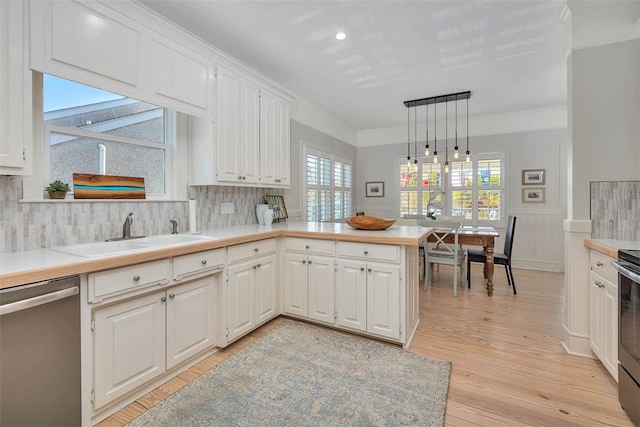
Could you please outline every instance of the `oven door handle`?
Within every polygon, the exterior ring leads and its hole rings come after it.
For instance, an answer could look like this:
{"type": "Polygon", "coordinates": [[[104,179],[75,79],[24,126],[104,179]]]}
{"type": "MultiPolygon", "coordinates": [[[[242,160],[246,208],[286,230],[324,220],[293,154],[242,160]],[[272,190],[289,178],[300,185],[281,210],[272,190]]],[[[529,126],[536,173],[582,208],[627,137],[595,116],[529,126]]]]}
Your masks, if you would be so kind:
{"type": "Polygon", "coordinates": [[[612,261],[611,264],[620,274],[635,282],[636,283],[640,284],[640,275],[632,271],[625,266],[626,263],[623,261],[612,261]]]}

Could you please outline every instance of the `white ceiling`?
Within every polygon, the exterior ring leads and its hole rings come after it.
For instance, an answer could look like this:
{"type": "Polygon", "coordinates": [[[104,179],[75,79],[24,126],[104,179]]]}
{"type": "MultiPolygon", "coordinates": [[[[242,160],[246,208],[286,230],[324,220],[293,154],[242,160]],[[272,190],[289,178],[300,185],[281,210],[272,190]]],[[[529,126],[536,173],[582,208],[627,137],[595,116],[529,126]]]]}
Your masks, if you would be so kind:
{"type": "Polygon", "coordinates": [[[407,113],[402,101],[470,90],[472,94],[469,104],[470,115],[492,114],[566,105],[566,54],[568,45],[565,24],[560,17],[565,2],[560,0],[410,1],[285,1],[139,0],[146,6],[260,72],[293,93],[345,122],[356,130],[406,125],[407,113]],[[347,32],[347,40],[337,41],[333,35],[339,30],[347,32]]]}

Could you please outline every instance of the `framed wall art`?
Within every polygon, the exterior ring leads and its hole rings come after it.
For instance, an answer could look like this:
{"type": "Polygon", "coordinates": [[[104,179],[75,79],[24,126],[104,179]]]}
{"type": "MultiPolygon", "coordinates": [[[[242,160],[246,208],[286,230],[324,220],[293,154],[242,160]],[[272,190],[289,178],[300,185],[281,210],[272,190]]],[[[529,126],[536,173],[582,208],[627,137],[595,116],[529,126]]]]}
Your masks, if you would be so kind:
{"type": "Polygon", "coordinates": [[[522,185],[545,185],[545,169],[535,169],[533,170],[522,170],[522,185]]]}
{"type": "Polygon", "coordinates": [[[528,187],[522,189],[522,203],[545,203],[545,189],[541,187],[537,188],[528,187]]]}
{"type": "Polygon", "coordinates": [[[366,197],[384,197],[384,182],[382,181],[377,181],[373,182],[366,182],[366,197]]]}

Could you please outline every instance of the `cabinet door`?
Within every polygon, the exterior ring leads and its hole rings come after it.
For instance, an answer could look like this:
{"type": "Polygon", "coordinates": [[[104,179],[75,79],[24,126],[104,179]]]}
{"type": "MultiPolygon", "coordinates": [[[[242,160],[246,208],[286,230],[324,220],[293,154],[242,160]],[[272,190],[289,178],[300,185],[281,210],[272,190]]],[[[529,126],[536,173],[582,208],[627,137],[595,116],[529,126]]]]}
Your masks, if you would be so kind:
{"type": "Polygon", "coordinates": [[[240,122],[240,76],[226,68],[218,66],[216,72],[216,114],[217,118],[216,129],[216,154],[217,181],[239,182],[240,173],[238,164],[239,154],[240,134],[239,130],[240,122]]]}
{"type": "Polygon", "coordinates": [[[352,262],[338,261],[338,267],[336,289],[337,325],[361,331],[366,331],[367,327],[367,279],[366,264],[362,262],[352,262]]]}
{"type": "Polygon", "coordinates": [[[367,264],[367,331],[385,337],[397,339],[400,337],[400,290],[399,267],[373,263],[367,264]]]}
{"type": "Polygon", "coordinates": [[[270,256],[259,258],[256,263],[254,286],[255,297],[256,321],[256,325],[267,321],[274,317],[278,314],[277,303],[277,279],[276,258],[275,254],[270,256]]]}
{"type": "Polygon", "coordinates": [[[165,371],[165,314],[164,291],[162,291],[103,308],[95,309],[94,314],[95,329],[93,337],[95,365],[94,376],[95,408],[99,408],[150,380],[165,371]]]}
{"type": "Polygon", "coordinates": [[[253,283],[255,275],[254,270],[255,261],[236,265],[228,268],[228,281],[227,285],[228,289],[227,293],[228,297],[227,310],[227,339],[229,342],[253,329],[255,322],[255,317],[254,313],[255,309],[253,283]]]}
{"type": "Polygon", "coordinates": [[[316,256],[308,258],[308,318],[333,325],[335,322],[335,271],[333,258],[316,256]]]}
{"type": "Polygon", "coordinates": [[[603,321],[602,358],[602,362],[614,378],[618,380],[618,313],[619,309],[618,304],[618,289],[617,285],[605,279],[604,282],[605,287],[602,289],[603,297],[603,321]]]}
{"type": "Polygon", "coordinates": [[[261,160],[260,167],[261,183],[266,184],[272,184],[278,186],[290,186],[289,137],[289,105],[285,100],[265,89],[261,89],[260,94],[260,153],[261,160]]]}
{"type": "Polygon", "coordinates": [[[288,314],[299,316],[308,317],[308,304],[307,267],[307,258],[305,254],[286,253],[284,256],[284,284],[283,288],[284,312],[288,314]]]}
{"type": "Polygon", "coordinates": [[[602,288],[604,279],[592,271],[590,274],[589,299],[589,343],[592,350],[597,357],[601,359],[602,355],[603,319],[604,317],[603,308],[603,295],[602,288]]]}
{"type": "Polygon", "coordinates": [[[242,80],[240,86],[240,143],[238,149],[238,159],[240,183],[259,183],[259,163],[260,147],[259,130],[260,125],[259,96],[259,90],[258,86],[251,82],[246,80],[242,80]]]}
{"type": "Polygon", "coordinates": [[[215,329],[214,318],[215,303],[214,298],[215,282],[217,275],[212,275],[167,290],[166,322],[167,370],[203,350],[214,345],[214,333],[215,329]]]}

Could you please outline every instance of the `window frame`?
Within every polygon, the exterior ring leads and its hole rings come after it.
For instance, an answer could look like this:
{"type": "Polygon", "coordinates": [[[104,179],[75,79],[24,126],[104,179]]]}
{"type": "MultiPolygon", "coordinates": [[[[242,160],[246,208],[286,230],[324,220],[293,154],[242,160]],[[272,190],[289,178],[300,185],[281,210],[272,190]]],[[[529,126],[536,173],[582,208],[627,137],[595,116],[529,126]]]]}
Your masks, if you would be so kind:
{"type": "Polygon", "coordinates": [[[303,209],[302,216],[306,221],[317,222],[332,222],[347,219],[352,216],[353,206],[353,160],[340,156],[307,143],[303,143],[301,166],[302,191],[303,209]],[[309,219],[308,199],[307,197],[309,189],[315,189],[329,191],[329,207],[330,219],[323,221],[318,220],[318,216],[314,219],[309,219]],[[307,166],[307,159],[309,155],[313,155],[323,158],[328,159],[330,163],[329,174],[330,185],[319,185],[315,186],[308,183],[307,166]],[[335,214],[335,197],[338,192],[342,192],[341,218],[337,218],[335,214]],[[340,186],[336,186],[336,163],[342,164],[342,176],[341,181],[346,185],[340,186]],[[347,168],[349,171],[349,179],[346,178],[347,168]]]}
{"type": "MultiPolygon", "coordinates": [[[[506,212],[505,159],[504,153],[498,152],[476,153],[471,158],[473,183],[470,187],[452,186],[452,175],[453,163],[459,162],[464,163],[465,159],[450,160],[450,173],[444,173],[444,162],[439,161],[442,185],[435,186],[435,190],[444,189],[444,206],[440,213],[442,215],[452,215],[453,207],[453,191],[468,188],[472,193],[472,219],[465,219],[466,225],[481,226],[495,226],[506,221],[506,212]],[[500,219],[492,220],[480,220],[478,213],[478,193],[483,190],[494,190],[500,192],[500,219]],[[480,186],[477,181],[478,171],[478,162],[488,160],[500,160],[500,186],[480,186]]],[[[402,168],[407,166],[406,158],[397,158],[396,173],[399,196],[398,210],[399,216],[403,215],[402,210],[403,192],[417,192],[417,206],[415,214],[426,215],[424,204],[424,193],[432,191],[427,187],[421,185],[424,174],[423,169],[423,164],[433,164],[433,156],[423,157],[418,157],[416,186],[406,187],[401,187],[402,175],[402,168]]],[[[410,166],[416,166],[413,162],[410,166]]]]}

